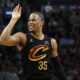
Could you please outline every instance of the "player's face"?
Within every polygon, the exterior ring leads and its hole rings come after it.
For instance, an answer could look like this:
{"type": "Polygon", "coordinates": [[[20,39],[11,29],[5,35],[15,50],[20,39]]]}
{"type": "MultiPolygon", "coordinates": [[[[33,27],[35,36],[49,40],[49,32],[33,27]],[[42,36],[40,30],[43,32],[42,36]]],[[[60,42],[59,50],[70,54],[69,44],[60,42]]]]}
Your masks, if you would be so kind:
{"type": "Polygon", "coordinates": [[[34,32],[39,32],[39,31],[41,28],[42,30],[43,22],[38,14],[32,13],[29,18],[28,23],[28,25],[29,31],[34,32]]]}

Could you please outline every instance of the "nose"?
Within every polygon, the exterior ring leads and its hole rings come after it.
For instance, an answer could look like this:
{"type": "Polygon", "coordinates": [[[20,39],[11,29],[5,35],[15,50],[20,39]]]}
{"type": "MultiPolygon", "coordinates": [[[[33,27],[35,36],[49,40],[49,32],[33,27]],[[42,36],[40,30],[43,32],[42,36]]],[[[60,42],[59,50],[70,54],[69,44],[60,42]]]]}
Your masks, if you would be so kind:
{"type": "Polygon", "coordinates": [[[32,21],[31,20],[28,24],[29,26],[32,25],[32,21]]]}
{"type": "Polygon", "coordinates": [[[29,27],[31,25],[33,25],[32,21],[29,21],[28,23],[29,27]]]}

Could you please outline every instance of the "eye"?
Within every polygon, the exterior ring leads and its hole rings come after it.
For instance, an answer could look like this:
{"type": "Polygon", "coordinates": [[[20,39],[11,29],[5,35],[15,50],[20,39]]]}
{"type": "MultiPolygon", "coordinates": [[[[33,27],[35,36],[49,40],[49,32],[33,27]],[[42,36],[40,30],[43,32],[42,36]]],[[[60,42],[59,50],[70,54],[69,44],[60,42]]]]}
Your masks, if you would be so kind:
{"type": "Polygon", "coordinates": [[[29,19],[28,22],[33,21],[37,21],[34,19],[29,19]]]}
{"type": "Polygon", "coordinates": [[[34,19],[32,19],[32,21],[37,21],[34,19]]]}

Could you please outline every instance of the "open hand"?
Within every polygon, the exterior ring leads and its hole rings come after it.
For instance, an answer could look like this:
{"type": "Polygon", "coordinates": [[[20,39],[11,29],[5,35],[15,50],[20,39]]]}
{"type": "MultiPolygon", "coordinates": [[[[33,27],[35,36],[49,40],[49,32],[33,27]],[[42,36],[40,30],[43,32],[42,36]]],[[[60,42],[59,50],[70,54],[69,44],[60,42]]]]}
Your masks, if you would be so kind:
{"type": "Polygon", "coordinates": [[[21,16],[21,8],[19,4],[13,9],[12,16],[12,18],[16,20],[18,20],[21,16]]]}

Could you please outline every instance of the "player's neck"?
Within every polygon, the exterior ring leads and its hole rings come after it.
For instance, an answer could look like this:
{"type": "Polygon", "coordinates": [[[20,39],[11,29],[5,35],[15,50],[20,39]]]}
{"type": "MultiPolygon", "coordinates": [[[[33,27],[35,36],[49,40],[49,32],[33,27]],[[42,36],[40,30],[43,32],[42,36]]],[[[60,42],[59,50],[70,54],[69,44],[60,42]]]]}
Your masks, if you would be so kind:
{"type": "Polygon", "coordinates": [[[44,34],[41,32],[37,32],[35,33],[31,33],[33,37],[34,37],[41,40],[44,39],[44,34]]]}

